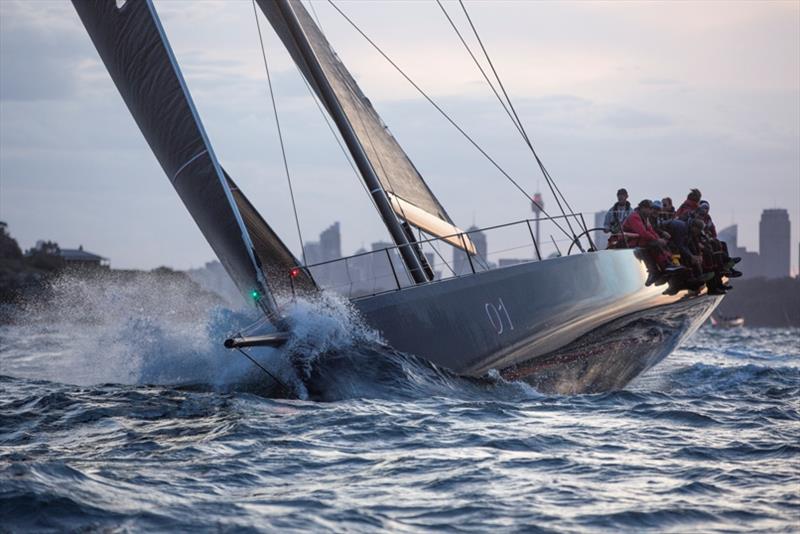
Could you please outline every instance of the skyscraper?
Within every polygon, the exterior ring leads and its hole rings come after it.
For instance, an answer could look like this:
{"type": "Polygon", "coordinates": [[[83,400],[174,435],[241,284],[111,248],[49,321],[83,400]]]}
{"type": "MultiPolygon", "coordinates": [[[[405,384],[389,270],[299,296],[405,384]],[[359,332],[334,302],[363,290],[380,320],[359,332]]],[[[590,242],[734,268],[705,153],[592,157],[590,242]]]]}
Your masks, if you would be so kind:
{"type": "MultiPolygon", "coordinates": [[[[306,242],[304,245],[305,259],[308,266],[337,259],[341,257],[341,242],[339,222],[335,222],[321,233],[319,241],[315,242],[306,242]]],[[[332,263],[317,266],[312,268],[312,274],[319,285],[338,291],[348,283],[347,265],[343,263],[332,263]]]]}
{"type": "MultiPolygon", "coordinates": [[[[486,235],[474,225],[467,229],[467,235],[474,245],[477,252],[477,259],[473,258],[473,266],[475,270],[482,270],[482,266],[488,262],[488,245],[486,235]]],[[[453,248],[453,258],[454,270],[457,275],[461,275],[471,272],[470,261],[465,252],[458,248],[453,248]]]]}
{"type": "Polygon", "coordinates": [[[759,249],[761,271],[766,278],[781,278],[790,276],[790,224],[788,212],[784,209],[765,209],[762,213],[759,228],[759,249]]]}
{"type": "Polygon", "coordinates": [[[338,221],[333,223],[330,227],[323,231],[320,235],[320,245],[322,254],[326,261],[336,259],[342,257],[341,248],[340,225],[338,221]]]}
{"type": "Polygon", "coordinates": [[[340,226],[339,222],[334,222],[331,226],[326,229],[320,234],[320,238],[318,242],[306,242],[304,248],[306,256],[306,260],[308,264],[313,264],[336,259],[341,258],[341,247],[340,226]]]}
{"type": "Polygon", "coordinates": [[[743,272],[743,276],[747,278],[753,278],[763,276],[761,269],[761,261],[758,253],[749,251],[744,247],[738,247],[738,225],[735,224],[718,231],[718,240],[726,242],[730,257],[740,257],[742,260],[737,269],[743,272]]]}

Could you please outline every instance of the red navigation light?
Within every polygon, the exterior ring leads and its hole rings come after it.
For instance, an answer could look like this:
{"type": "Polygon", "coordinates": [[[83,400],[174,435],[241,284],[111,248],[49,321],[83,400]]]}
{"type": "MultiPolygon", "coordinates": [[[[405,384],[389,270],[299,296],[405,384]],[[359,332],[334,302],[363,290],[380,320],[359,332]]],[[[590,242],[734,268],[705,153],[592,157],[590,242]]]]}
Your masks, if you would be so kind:
{"type": "Polygon", "coordinates": [[[296,278],[300,273],[300,268],[296,267],[294,268],[292,268],[290,272],[290,276],[293,278],[296,278]]]}

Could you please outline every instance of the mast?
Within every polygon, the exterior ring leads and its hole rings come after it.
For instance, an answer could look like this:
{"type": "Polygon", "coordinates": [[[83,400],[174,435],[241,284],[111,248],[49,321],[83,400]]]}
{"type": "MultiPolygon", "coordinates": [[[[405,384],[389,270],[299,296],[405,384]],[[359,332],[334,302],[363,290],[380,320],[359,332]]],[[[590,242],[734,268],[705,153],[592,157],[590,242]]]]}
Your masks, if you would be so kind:
{"type": "Polygon", "coordinates": [[[382,218],[399,250],[402,258],[415,283],[424,283],[428,280],[414,246],[410,242],[400,222],[396,216],[390,200],[348,119],[339,101],[322,69],[288,0],[270,0],[275,2],[283,17],[297,47],[310,71],[320,95],[338,128],[349,150],[382,218]]]}

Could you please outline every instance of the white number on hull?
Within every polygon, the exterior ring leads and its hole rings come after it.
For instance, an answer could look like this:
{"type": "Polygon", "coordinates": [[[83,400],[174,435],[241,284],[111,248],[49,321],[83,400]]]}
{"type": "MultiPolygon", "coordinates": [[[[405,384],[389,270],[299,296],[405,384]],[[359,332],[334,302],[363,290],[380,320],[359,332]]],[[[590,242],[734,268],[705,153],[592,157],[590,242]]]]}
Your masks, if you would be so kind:
{"type": "Polygon", "coordinates": [[[514,330],[514,326],[507,309],[503,302],[502,298],[498,298],[498,304],[490,303],[485,303],[485,308],[489,321],[495,329],[498,335],[504,334],[507,325],[509,330],[514,330]]]}

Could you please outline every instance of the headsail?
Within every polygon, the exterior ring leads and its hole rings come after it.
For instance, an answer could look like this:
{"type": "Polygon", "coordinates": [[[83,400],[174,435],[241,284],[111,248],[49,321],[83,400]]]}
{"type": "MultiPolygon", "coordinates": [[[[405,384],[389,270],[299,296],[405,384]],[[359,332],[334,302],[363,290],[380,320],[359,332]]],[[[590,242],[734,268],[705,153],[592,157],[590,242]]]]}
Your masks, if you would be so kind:
{"type": "MultiPolygon", "coordinates": [[[[378,177],[383,188],[388,194],[395,213],[409,223],[437,237],[442,237],[463,232],[455,226],[443,207],[431,191],[415,167],[339,58],[300,0],[257,0],[260,7],[288,50],[304,76],[324,103],[319,86],[287,23],[286,17],[293,15],[299,25],[340,105],[378,177]],[[413,209],[403,209],[409,205],[413,209]]],[[[452,244],[461,247],[462,239],[453,239],[452,244]]]]}
{"type": "Polygon", "coordinates": [[[240,189],[223,169],[230,190],[252,242],[258,264],[265,274],[270,287],[275,292],[288,289],[290,275],[294,290],[309,292],[316,289],[316,284],[307,271],[302,269],[294,269],[301,264],[283,243],[274,231],[266,222],[240,189]]]}
{"type": "MultiPolygon", "coordinates": [[[[206,135],[151,0],[127,1],[119,7],[114,0],[73,0],[73,4],[118,90],[159,162],[203,234],[238,288],[265,310],[271,311],[275,305],[271,292],[283,280],[267,280],[268,276],[281,269],[287,283],[290,269],[299,262],[257,213],[220,166],[206,135]]],[[[314,284],[304,272],[299,283],[314,284]]]]}

